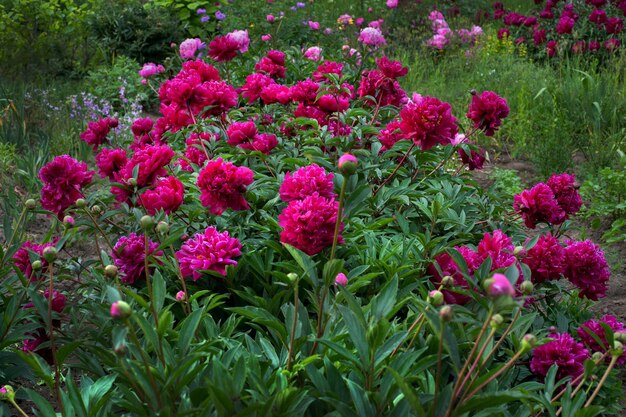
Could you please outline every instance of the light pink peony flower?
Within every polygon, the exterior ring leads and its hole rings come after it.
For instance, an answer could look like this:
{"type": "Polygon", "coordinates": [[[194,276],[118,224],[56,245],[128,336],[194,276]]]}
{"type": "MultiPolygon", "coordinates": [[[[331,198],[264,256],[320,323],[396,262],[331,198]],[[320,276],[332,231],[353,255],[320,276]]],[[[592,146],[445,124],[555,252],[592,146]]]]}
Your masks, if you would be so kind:
{"type": "Polygon", "coordinates": [[[358,39],[361,42],[365,45],[376,47],[386,44],[386,41],[379,29],[372,27],[367,27],[362,29],[358,39]]]}

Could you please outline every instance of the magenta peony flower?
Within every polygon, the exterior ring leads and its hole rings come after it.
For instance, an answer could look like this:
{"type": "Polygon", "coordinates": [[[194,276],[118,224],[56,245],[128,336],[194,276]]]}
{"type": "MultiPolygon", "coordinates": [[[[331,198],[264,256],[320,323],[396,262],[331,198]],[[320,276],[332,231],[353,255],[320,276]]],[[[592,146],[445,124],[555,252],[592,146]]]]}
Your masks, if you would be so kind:
{"type": "Polygon", "coordinates": [[[103,148],[95,157],[96,164],[99,170],[99,175],[104,178],[108,177],[112,181],[117,174],[128,162],[126,151],[122,149],[115,149],[103,148]]]}
{"type": "Polygon", "coordinates": [[[30,278],[33,273],[32,264],[30,258],[30,253],[34,253],[34,259],[42,262],[42,271],[47,271],[48,263],[43,257],[43,250],[48,246],[54,247],[55,243],[38,244],[27,240],[22,245],[15,253],[12,259],[15,265],[23,274],[26,278],[30,278]]]}
{"type": "Polygon", "coordinates": [[[566,242],[567,245],[564,250],[565,258],[565,271],[564,276],[570,280],[574,285],[580,289],[579,296],[588,298],[594,301],[604,297],[608,289],[608,283],[611,274],[603,252],[599,247],[589,240],[579,242],[571,241],[566,242]]]}
{"type": "Polygon", "coordinates": [[[193,172],[193,167],[189,164],[192,163],[201,167],[208,158],[202,147],[201,141],[206,142],[216,141],[219,140],[219,135],[206,132],[201,132],[200,134],[196,133],[192,133],[186,141],[187,148],[186,148],[184,156],[187,159],[179,159],[180,166],[185,170],[189,172],[193,172]]]}
{"type": "Polygon", "coordinates": [[[484,91],[481,95],[474,94],[470,103],[468,112],[466,116],[473,121],[475,129],[480,129],[484,131],[486,136],[493,136],[496,130],[500,127],[502,119],[506,118],[509,113],[509,108],[506,100],[495,93],[490,91],[484,91]]]}
{"type": "Polygon", "coordinates": [[[83,132],[79,136],[82,140],[92,146],[94,151],[101,145],[105,143],[107,135],[109,134],[110,130],[117,127],[119,123],[117,119],[106,117],[94,122],[88,123],[88,128],[83,132]]]}
{"type": "Polygon", "coordinates": [[[539,183],[529,190],[525,190],[521,193],[514,196],[514,210],[520,214],[524,220],[525,225],[531,229],[535,228],[537,223],[542,222],[550,223],[556,225],[560,224],[565,220],[566,214],[559,205],[552,191],[549,186],[543,183],[539,183]]]}
{"type": "Polygon", "coordinates": [[[456,124],[456,119],[452,114],[450,103],[443,102],[436,98],[427,96],[425,97],[414,94],[413,99],[401,110],[400,115],[401,119],[400,128],[406,137],[421,147],[422,150],[427,150],[439,144],[445,145],[451,143],[458,131],[458,127],[456,124]]]}
{"type": "Polygon", "coordinates": [[[94,171],[87,171],[87,164],[83,162],[79,162],[68,155],[62,155],[56,157],[50,162],[42,167],[39,173],[39,178],[43,181],[44,185],[41,191],[41,204],[44,209],[54,212],[61,219],[66,209],[75,203],[78,199],[83,197],[81,188],[91,183],[94,171]]]}
{"type": "Polygon", "coordinates": [[[532,358],[530,362],[530,368],[532,372],[541,377],[545,377],[551,366],[555,364],[558,366],[557,376],[557,380],[567,377],[574,379],[579,376],[584,372],[584,361],[589,358],[589,353],[582,343],[577,342],[567,333],[556,333],[549,336],[553,340],[543,345],[535,347],[532,351],[532,358]]]}
{"type": "Polygon", "coordinates": [[[604,24],[607,20],[607,15],[605,10],[601,9],[595,9],[589,14],[588,19],[589,21],[596,24],[596,25],[600,25],[604,24]]]}
{"type": "Polygon", "coordinates": [[[398,0],[387,0],[386,5],[388,8],[393,9],[397,7],[398,5],[398,0]]]}
{"type": "Polygon", "coordinates": [[[257,130],[254,121],[248,121],[246,122],[233,122],[227,129],[227,136],[228,138],[227,143],[232,146],[236,146],[243,143],[248,143],[253,140],[257,133],[257,130]]]}
{"type": "Polygon", "coordinates": [[[535,46],[537,46],[541,45],[547,41],[547,39],[546,30],[541,29],[543,30],[535,30],[533,33],[533,41],[535,46]]]}
{"type": "MultiPolygon", "coordinates": [[[[436,256],[433,263],[427,267],[427,272],[431,277],[431,281],[437,289],[441,284],[443,276],[451,276],[454,280],[454,286],[464,290],[470,290],[468,282],[463,275],[460,268],[448,253],[444,252],[436,256]],[[434,264],[435,262],[441,270],[441,276],[434,264]]],[[[466,247],[454,247],[462,255],[466,262],[470,276],[481,265],[482,261],[481,256],[474,251],[466,247]]],[[[444,296],[444,299],[447,304],[455,304],[464,305],[470,301],[471,297],[455,291],[455,288],[445,288],[441,290],[444,296]]]]}
{"type": "Polygon", "coordinates": [[[285,105],[291,102],[291,89],[284,85],[274,83],[266,86],[262,89],[260,93],[260,97],[265,104],[269,104],[278,103],[285,105]]]}
{"type": "Polygon", "coordinates": [[[285,55],[282,51],[276,50],[271,50],[267,52],[267,56],[263,57],[255,66],[255,71],[265,74],[273,78],[285,78],[286,74],[285,59],[285,55]]]}
{"type": "Polygon", "coordinates": [[[391,149],[399,140],[404,140],[405,138],[404,134],[400,131],[400,120],[395,119],[389,122],[385,128],[380,130],[378,138],[382,145],[381,152],[391,149]]]}
{"type": "Polygon", "coordinates": [[[558,203],[567,216],[574,215],[579,211],[582,206],[582,200],[578,190],[578,184],[577,184],[574,176],[566,173],[554,175],[547,181],[547,184],[553,192],[558,203]]]}
{"type": "Polygon", "coordinates": [[[559,34],[571,34],[574,26],[576,22],[574,19],[568,16],[562,15],[559,20],[556,26],[556,32],[559,34]]]}
{"type": "Polygon", "coordinates": [[[209,45],[208,55],[215,59],[217,62],[225,61],[229,61],[236,57],[237,53],[245,53],[248,49],[250,41],[247,30],[243,31],[235,31],[223,36],[218,36],[211,41],[209,45]]]}
{"type": "Polygon", "coordinates": [[[312,76],[314,81],[319,82],[323,82],[328,80],[325,75],[330,74],[336,74],[339,78],[342,76],[343,64],[336,62],[327,60],[322,64],[318,66],[317,70],[313,72],[312,76]]]}
{"type": "Polygon", "coordinates": [[[565,270],[565,255],[563,247],[557,239],[549,233],[540,237],[535,245],[527,251],[525,256],[522,261],[531,269],[531,279],[533,283],[539,283],[551,280],[556,280],[560,279],[565,270]]]}
{"type": "Polygon", "coordinates": [[[217,215],[221,215],[226,209],[230,208],[234,210],[247,210],[249,206],[244,196],[247,186],[253,182],[254,172],[246,167],[238,167],[229,162],[224,162],[221,157],[215,160],[210,160],[207,164],[200,172],[198,177],[197,184],[201,192],[200,200],[203,206],[208,207],[211,213],[217,215]]]}
{"type": "Polygon", "coordinates": [[[237,263],[233,258],[241,255],[241,250],[242,246],[239,240],[233,237],[230,237],[227,231],[219,233],[215,227],[208,227],[204,232],[195,235],[184,243],[181,248],[176,254],[180,267],[181,274],[185,277],[191,276],[195,282],[202,277],[201,271],[206,270],[212,270],[224,276],[226,275],[226,266],[231,265],[235,266],[237,263]]]}
{"type": "Polygon", "coordinates": [[[278,144],[277,140],[276,135],[264,133],[255,135],[252,141],[248,143],[242,143],[238,146],[243,149],[247,149],[260,152],[265,154],[269,154],[278,144]]]}
{"type": "Polygon", "coordinates": [[[381,73],[386,77],[394,80],[400,77],[405,76],[408,72],[408,68],[402,66],[402,64],[400,61],[390,60],[387,56],[383,55],[380,59],[376,59],[376,63],[381,73]]]}
{"type": "Polygon", "coordinates": [[[548,56],[549,57],[553,57],[556,55],[557,51],[558,44],[557,41],[553,40],[549,40],[546,45],[546,49],[548,56]]]}
{"type": "MultiPolygon", "coordinates": [[[[577,330],[578,335],[587,348],[592,352],[598,352],[603,353],[612,348],[608,343],[604,329],[601,324],[608,325],[614,333],[617,332],[622,332],[626,329],[623,323],[618,321],[617,318],[611,315],[604,315],[599,321],[593,320],[589,320],[583,323],[577,330]],[[601,346],[592,335],[597,336],[602,342],[601,346]]],[[[617,364],[620,365],[626,362],[626,353],[624,353],[617,359],[617,364]]],[[[606,362],[610,362],[610,355],[606,358],[606,362]]]]}
{"type": "Polygon", "coordinates": [[[333,173],[328,173],[322,168],[315,164],[300,168],[292,174],[286,173],[282,184],[279,191],[280,197],[283,201],[288,202],[295,200],[301,200],[315,193],[322,197],[332,199],[335,197],[333,180],[333,173]]]}
{"type": "MultiPolygon", "coordinates": [[[[278,217],[279,224],[283,229],[280,235],[281,242],[291,245],[310,255],[315,255],[333,243],[335,224],[337,219],[339,202],[314,193],[301,200],[292,200],[278,217]]],[[[337,243],[343,243],[343,238],[339,234],[337,243]]],[[[341,222],[339,232],[343,231],[343,224],[341,222]]]]}
{"type": "Polygon", "coordinates": [[[608,35],[609,34],[618,34],[622,32],[624,28],[624,24],[623,20],[619,17],[609,17],[604,23],[605,29],[608,35]]]}
{"type": "MultiPolygon", "coordinates": [[[[126,283],[131,284],[145,277],[145,257],[146,247],[143,235],[138,235],[131,233],[130,235],[121,237],[114,246],[112,256],[115,265],[119,268],[121,280],[126,283]]],[[[147,251],[149,256],[163,256],[163,251],[155,251],[160,245],[148,239],[148,247],[147,251]]]]}
{"type": "Polygon", "coordinates": [[[457,151],[462,163],[468,166],[469,170],[482,170],[483,166],[486,159],[484,151],[479,149],[479,150],[470,149],[470,155],[464,149],[460,148],[457,151]]]}
{"type": "Polygon", "coordinates": [[[142,205],[150,215],[154,215],[160,210],[162,210],[168,214],[177,210],[182,204],[184,196],[184,187],[182,182],[173,176],[169,176],[158,180],[154,189],[147,190],[142,193],[139,200],[142,205]]]}
{"type": "Polygon", "coordinates": [[[247,76],[245,84],[241,88],[241,93],[243,97],[247,99],[250,104],[260,97],[262,90],[267,87],[276,83],[270,76],[260,73],[254,73],[247,76]]]}
{"type": "Polygon", "coordinates": [[[360,85],[358,89],[359,98],[363,98],[366,105],[373,107],[377,105],[382,106],[392,105],[398,107],[405,105],[408,100],[406,93],[396,80],[386,77],[381,71],[375,70],[363,71],[360,85]],[[375,101],[366,97],[368,96],[374,97],[375,101]]]}
{"type": "MultiPolygon", "coordinates": [[[[515,256],[513,255],[514,247],[510,238],[500,230],[494,230],[492,234],[485,233],[483,238],[479,243],[477,249],[477,253],[481,260],[481,264],[489,256],[492,260],[492,264],[491,271],[507,268],[516,262],[515,256]]],[[[523,279],[520,275],[520,281],[523,279]]]]}
{"type": "MultiPolygon", "coordinates": [[[[133,172],[138,165],[136,183],[137,187],[140,188],[147,186],[152,186],[158,177],[165,176],[167,172],[164,167],[169,164],[175,153],[167,146],[151,145],[147,145],[142,149],[137,151],[127,163],[117,174],[115,179],[122,184],[129,184],[130,179],[133,178],[133,172]]],[[[127,190],[115,186],[110,190],[116,195],[116,199],[121,202],[127,201],[129,196],[127,190]]]]}
{"type": "Polygon", "coordinates": [[[379,29],[372,27],[367,27],[362,29],[358,38],[359,41],[366,45],[376,47],[386,44],[386,40],[379,29]]]}
{"type": "Polygon", "coordinates": [[[300,81],[291,87],[291,94],[292,100],[299,103],[308,104],[312,104],[316,101],[320,86],[317,82],[315,82],[310,79],[304,79],[306,80],[300,81]]]}
{"type": "Polygon", "coordinates": [[[348,280],[345,274],[343,273],[338,273],[335,279],[335,285],[340,286],[346,286],[348,282],[348,280]]]}

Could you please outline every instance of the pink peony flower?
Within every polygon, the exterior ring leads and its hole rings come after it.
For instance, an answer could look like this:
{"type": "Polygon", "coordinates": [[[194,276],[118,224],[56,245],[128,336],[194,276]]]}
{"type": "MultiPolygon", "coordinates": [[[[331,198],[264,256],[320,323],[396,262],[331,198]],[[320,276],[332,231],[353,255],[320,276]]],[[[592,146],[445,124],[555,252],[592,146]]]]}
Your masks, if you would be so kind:
{"type": "Polygon", "coordinates": [[[202,147],[203,145],[200,141],[207,142],[215,141],[219,140],[219,135],[206,132],[201,132],[200,134],[196,133],[192,133],[186,141],[187,148],[186,148],[184,156],[186,158],[179,159],[179,163],[182,168],[183,169],[189,172],[193,172],[193,167],[189,164],[192,163],[201,167],[208,158],[202,147]]]}
{"type": "MultiPolygon", "coordinates": [[[[339,203],[329,198],[325,198],[317,193],[314,193],[301,200],[292,200],[278,217],[279,224],[283,229],[280,235],[281,242],[288,244],[310,255],[315,255],[333,243],[334,233],[338,212],[339,203]]],[[[339,234],[337,243],[343,243],[343,238],[339,234]]],[[[343,224],[341,222],[339,232],[343,231],[343,224]]]]}
{"type": "Polygon", "coordinates": [[[127,164],[128,160],[127,155],[125,150],[117,148],[115,149],[103,148],[95,157],[96,164],[99,170],[99,175],[104,178],[114,179],[121,169],[127,164]]]}
{"type": "Polygon", "coordinates": [[[474,128],[483,130],[486,136],[493,136],[496,130],[500,127],[502,119],[506,118],[509,113],[509,108],[506,100],[499,96],[495,93],[490,91],[486,91],[479,95],[477,94],[473,95],[468,112],[466,116],[473,121],[474,128]]]}
{"type": "Polygon", "coordinates": [[[117,127],[119,123],[117,119],[107,117],[94,122],[88,123],[88,129],[78,135],[82,140],[92,146],[94,151],[101,145],[105,143],[107,135],[109,134],[110,130],[117,127]]]}
{"type": "Polygon", "coordinates": [[[243,149],[247,149],[262,152],[260,153],[269,154],[278,144],[276,135],[264,133],[255,135],[253,141],[246,143],[242,143],[238,146],[243,149]]]}
{"type": "Polygon", "coordinates": [[[284,105],[288,104],[291,100],[291,89],[284,85],[274,83],[266,86],[262,89],[260,93],[260,97],[265,104],[279,103],[284,105]]]}
{"type": "Polygon", "coordinates": [[[203,48],[206,45],[198,38],[194,38],[192,39],[187,39],[180,44],[179,51],[181,58],[186,59],[193,59],[199,49],[203,48]]]}
{"type": "Polygon", "coordinates": [[[272,35],[270,34],[263,34],[265,35],[261,35],[261,40],[264,42],[270,42],[272,38],[272,35]]]}
{"type": "Polygon", "coordinates": [[[574,215],[579,211],[582,206],[582,200],[578,190],[578,186],[574,176],[566,173],[554,175],[547,181],[547,184],[553,192],[559,205],[568,216],[574,215]]]}
{"type": "Polygon", "coordinates": [[[44,185],[41,191],[41,204],[44,209],[54,212],[61,220],[65,210],[75,203],[78,199],[83,197],[82,188],[91,183],[94,171],[87,171],[87,164],[83,162],[79,162],[68,155],[62,155],[56,157],[50,162],[42,167],[39,173],[39,178],[43,181],[44,185]]]}
{"type": "Polygon", "coordinates": [[[254,73],[247,76],[245,84],[242,86],[241,91],[242,96],[247,99],[249,103],[251,103],[258,99],[263,89],[266,87],[277,83],[269,76],[264,74],[258,73],[254,73]]]}
{"type": "MultiPolygon", "coordinates": [[[[605,330],[602,326],[602,323],[610,327],[613,332],[622,332],[626,329],[623,323],[618,321],[613,315],[604,315],[599,321],[593,320],[589,320],[583,323],[577,330],[577,334],[587,348],[592,352],[597,352],[604,353],[612,348],[608,343],[605,330]],[[599,344],[593,336],[594,335],[598,337],[603,344],[599,344]]],[[[617,360],[618,365],[624,364],[626,361],[626,353],[623,353],[617,360]]],[[[610,355],[606,358],[606,362],[610,362],[610,355]]]]}
{"type": "Polygon", "coordinates": [[[427,96],[425,97],[414,94],[413,101],[409,102],[400,112],[401,123],[400,128],[407,139],[411,139],[416,144],[420,146],[422,150],[427,150],[438,144],[444,145],[451,143],[458,131],[458,127],[456,124],[456,119],[452,114],[450,103],[443,102],[436,98],[427,96]]]}
{"type": "Polygon", "coordinates": [[[383,55],[380,59],[376,59],[376,63],[381,73],[386,77],[394,80],[400,77],[405,76],[408,72],[408,68],[402,66],[402,62],[394,60],[390,60],[387,56],[383,55]]]}
{"type": "Polygon", "coordinates": [[[539,183],[529,190],[525,190],[521,193],[514,196],[514,210],[521,215],[526,226],[531,229],[535,228],[537,223],[544,222],[557,225],[562,223],[567,215],[559,205],[552,191],[549,186],[543,183],[539,183]]]}
{"type": "Polygon", "coordinates": [[[226,275],[226,266],[231,265],[235,266],[237,263],[233,258],[241,255],[241,244],[239,240],[230,236],[227,231],[219,233],[215,227],[208,227],[204,232],[195,235],[184,243],[181,248],[176,254],[180,267],[181,274],[185,277],[191,277],[195,282],[202,277],[201,271],[206,270],[212,270],[224,276],[226,275]]]}
{"type": "Polygon", "coordinates": [[[235,31],[223,36],[218,36],[211,41],[209,45],[208,55],[215,59],[217,62],[229,61],[236,57],[237,53],[245,53],[248,49],[250,41],[247,30],[245,31],[235,31]]]}
{"type": "Polygon", "coordinates": [[[319,30],[321,26],[319,22],[309,20],[308,23],[309,28],[312,30],[319,30]]]}
{"type": "Polygon", "coordinates": [[[246,122],[233,122],[228,128],[226,132],[228,138],[227,143],[232,146],[236,146],[243,143],[248,143],[253,140],[257,133],[257,130],[254,121],[248,121],[246,122]]]}
{"type": "Polygon", "coordinates": [[[558,240],[550,234],[546,234],[541,236],[535,245],[527,251],[525,256],[522,261],[531,269],[531,279],[533,283],[539,283],[551,280],[556,280],[560,279],[565,270],[565,256],[564,249],[558,240]]]}
{"type": "Polygon", "coordinates": [[[469,155],[464,149],[460,148],[458,150],[458,154],[461,159],[462,163],[468,166],[469,170],[481,170],[486,159],[484,151],[471,149],[469,155]]]}
{"type": "Polygon", "coordinates": [[[167,214],[176,211],[182,204],[184,196],[184,187],[181,181],[172,176],[168,176],[168,177],[158,180],[154,189],[147,190],[142,193],[139,200],[143,206],[150,215],[155,215],[159,210],[163,210],[167,214]]]}
{"type": "MultiPolygon", "coordinates": [[[[456,304],[463,305],[467,303],[472,299],[468,296],[460,293],[457,289],[466,290],[470,289],[468,282],[461,272],[461,269],[448,253],[444,252],[436,256],[433,263],[427,267],[427,272],[431,277],[431,281],[437,289],[441,284],[443,276],[450,276],[454,279],[454,288],[445,288],[441,290],[444,295],[444,299],[447,304],[456,304]],[[438,271],[435,262],[439,267],[441,274],[438,271]]],[[[469,275],[473,274],[476,269],[481,265],[482,261],[481,256],[474,251],[466,247],[454,247],[463,257],[467,265],[469,275]]]]}
{"type": "Polygon", "coordinates": [[[138,74],[143,78],[148,78],[161,73],[165,72],[165,67],[164,69],[163,65],[159,65],[152,63],[147,63],[143,65],[142,69],[138,71],[138,74]]]}
{"type": "Polygon", "coordinates": [[[515,290],[505,275],[500,273],[495,273],[491,279],[492,281],[489,285],[487,289],[488,294],[493,297],[506,296],[515,296],[515,290]]]}
{"type": "Polygon", "coordinates": [[[306,79],[298,82],[290,88],[292,100],[299,103],[309,104],[313,104],[317,98],[317,95],[319,91],[320,85],[310,79],[306,79]]]}
{"type": "Polygon", "coordinates": [[[285,59],[285,55],[282,51],[274,50],[270,50],[265,57],[261,58],[261,59],[255,66],[255,71],[265,74],[273,78],[285,78],[286,74],[285,59]]]}
{"type": "Polygon", "coordinates": [[[378,138],[382,145],[381,151],[385,151],[390,149],[400,140],[405,140],[404,134],[400,131],[400,120],[395,119],[389,122],[385,128],[380,130],[378,138]]]}
{"type": "Polygon", "coordinates": [[[564,276],[570,280],[574,285],[580,289],[579,296],[594,300],[605,297],[608,287],[608,283],[611,274],[603,251],[590,240],[580,241],[581,242],[570,241],[566,242],[567,245],[564,250],[565,260],[565,271],[564,276]]]}
{"type": "Polygon", "coordinates": [[[574,379],[579,376],[584,372],[584,361],[589,357],[589,353],[582,343],[577,342],[567,333],[556,333],[549,336],[553,340],[543,345],[535,347],[532,351],[532,358],[530,362],[530,368],[532,372],[541,377],[545,377],[551,366],[556,364],[558,368],[556,379],[558,380],[567,377],[574,379]]]}
{"type": "Polygon", "coordinates": [[[335,279],[335,285],[340,286],[346,286],[348,282],[348,280],[345,274],[343,273],[338,273],[335,279]]]}
{"type": "Polygon", "coordinates": [[[342,76],[343,64],[336,62],[327,60],[322,64],[318,66],[317,70],[313,72],[312,76],[314,81],[318,82],[322,82],[327,81],[327,77],[324,75],[331,74],[336,74],[339,78],[342,76]]]}
{"type": "Polygon", "coordinates": [[[321,48],[317,46],[315,46],[308,48],[304,53],[304,58],[305,58],[312,61],[319,61],[322,57],[322,48],[321,48]]]}
{"type": "Polygon", "coordinates": [[[362,29],[358,38],[359,41],[366,45],[376,47],[386,44],[386,41],[379,29],[372,27],[367,27],[362,29]]]}
{"type": "Polygon", "coordinates": [[[621,44],[620,40],[616,38],[610,38],[605,41],[603,45],[605,49],[609,52],[613,52],[617,49],[618,49],[621,44]]]}
{"type": "Polygon", "coordinates": [[[247,186],[253,182],[254,172],[246,167],[238,167],[229,162],[224,162],[221,157],[215,160],[210,160],[207,164],[200,172],[198,177],[197,184],[201,192],[200,200],[203,206],[208,207],[211,213],[217,215],[221,215],[226,209],[230,208],[234,210],[247,210],[249,206],[244,196],[247,186]]]}
{"type": "Polygon", "coordinates": [[[397,7],[398,5],[398,0],[387,0],[386,5],[388,8],[393,9],[397,7]]]}
{"type": "Polygon", "coordinates": [[[331,199],[335,198],[333,179],[333,174],[327,172],[316,164],[313,164],[308,166],[300,168],[292,174],[288,172],[285,177],[279,191],[280,197],[283,201],[288,202],[295,200],[301,200],[316,193],[320,196],[331,199]]]}
{"type": "MultiPolygon", "coordinates": [[[[141,279],[145,278],[145,259],[146,247],[143,235],[138,235],[131,233],[130,235],[120,237],[113,249],[112,258],[115,264],[118,268],[120,272],[120,277],[123,282],[131,284],[141,279]]],[[[155,252],[160,245],[148,239],[147,252],[149,256],[163,256],[163,251],[155,252]]]]}

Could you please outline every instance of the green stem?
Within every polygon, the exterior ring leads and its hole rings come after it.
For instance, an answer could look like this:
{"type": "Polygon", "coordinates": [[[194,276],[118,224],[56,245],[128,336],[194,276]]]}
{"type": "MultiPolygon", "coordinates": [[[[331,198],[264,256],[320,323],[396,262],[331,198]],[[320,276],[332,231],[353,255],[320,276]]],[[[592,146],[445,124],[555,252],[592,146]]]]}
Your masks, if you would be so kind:
{"type": "Polygon", "coordinates": [[[493,375],[488,379],[481,384],[469,394],[465,397],[469,399],[472,397],[486,386],[495,379],[510,368],[524,352],[523,350],[520,350],[499,370],[493,375]]]}
{"type": "MultiPolygon", "coordinates": [[[[153,318],[155,325],[155,329],[159,329],[159,323],[158,314],[154,305],[152,285],[151,285],[149,268],[148,261],[148,254],[149,241],[148,237],[147,232],[144,232],[144,269],[149,298],[150,300],[150,307],[153,318]]],[[[162,339],[160,334],[158,337],[159,346],[158,347],[159,357],[163,365],[165,366],[165,361],[163,349],[162,344],[162,339]]]]}
{"type": "Polygon", "coordinates": [[[16,226],[13,231],[7,247],[2,259],[2,265],[4,265],[7,256],[10,250],[12,244],[15,238],[23,220],[27,209],[28,208],[24,207],[18,219],[16,226]]]}
{"type": "MultiPolygon", "coordinates": [[[[481,358],[489,342],[496,332],[496,328],[493,326],[490,332],[477,355],[472,365],[465,376],[455,396],[458,396],[462,392],[465,385],[470,379],[479,364],[481,358]]],[[[479,340],[476,342],[480,342],[479,340]]]]}
{"type": "Polygon", "coordinates": [[[401,160],[395,168],[393,172],[387,177],[373,193],[372,196],[373,197],[394,177],[396,173],[406,160],[406,159],[410,153],[414,148],[417,145],[413,142],[410,147],[404,155],[401,160]]]}
{"type": "Polygon", "coordinates": [[[445,321],[441,319],[439,341],[437,361],[437,369],[435,379],[435,384],[433,402],[432,412],[432,416],[434,417],[436,412],[437,406],[438,389],[441,378],[442,359],[443,345],[444,331],[445,321]]]}
{"type": "Polygon", "coordinates": [[[337,244],[339,235],[339,231],[343,215],[343,211],[345,195],[346,190],[347,186],[348,177],[344,175],[343,182],[341,188],[339,200],[339,204],[335,226],[333,238],[333,242],[331,251],[330,260],[334,259],[337,244]]]}
{"type": "Polygon", "coordinates": [[[13,400],[9,400],[9,401],[23,417],[31,417],[15,402],[14,398],[13,400]]]}
{"type": "Polygon", "coordinates": [[[57,359],[54,335],[54,327],[52,321],[53,286],[53,262],[50,262],[49,267],[49,278],[48,301],[48,316],[47,318],[50,342],[50,346],[54,368],[54,384],[56,401],[60,406],[63,411],[63,404],[61,400],[60,389],[60,376],[59,365],[57,359]]]}
{"type": "Polygon", "coordinates": [[[298,294],[298,283],[297,279],[295,283],[294,294],[294,316],[291,331],[289,347],[287,365],[287,370],[291,371],[292,367],[293,352],[294,346],[296,326],[297,326],[298,314],[299,301],[298,294]]]}
{"type": "Polygon", "coordinates": [[[141,344],[133,327],[128,319],[125,319],[125,323],[128,329],[129,329],[129,333],[133,341],[139,351],[142,361],[150,383],[154,392],[155,393],[158,405],[158,409],[162,408],[160,396],[160,390],[157,386],[153,375],[147,358],[141,344]]]}
{"type": "Polygon", "coordinates": [[[114,247],[108,237],[104,232],[95,219],[89,210],[85,207],[84,210],[90,218],[95,226],[99,232],[104,238],[112,252],[113,250],[114,252],[114,247]]]}
{"type": "Polygon", "coordinates": [[[583,408],[589,407],[593,401],[600,391],[601,388],[605,382],[616,363],[620,355],[613,355],[609,364],[609,365],[596,388],[585,404],[583,408]]]}

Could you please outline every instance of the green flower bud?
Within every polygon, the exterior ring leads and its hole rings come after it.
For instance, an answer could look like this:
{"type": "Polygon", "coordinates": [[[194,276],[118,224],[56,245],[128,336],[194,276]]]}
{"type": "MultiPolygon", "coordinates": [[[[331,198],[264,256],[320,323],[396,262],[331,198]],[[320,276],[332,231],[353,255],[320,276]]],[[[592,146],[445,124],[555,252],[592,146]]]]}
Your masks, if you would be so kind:
{"type": "Polygon", "coordinates": [[[120,301],[115,302],[111,305],[110,314],[113,318],[122,320],[127,318],[132,315],[132,309],[129,304],[125,302],[120,300],[120,301]]]}
{"type": "Polygon", "coordinates": [[[144,215],[140,220],[140,224],[143,229],[150,229],[154,224],[154,220],[151,216],[147,215],[144,215]]]}
{"type": "Polygon", "coordinates": [[[91,209],[91,212],[96,215],[98,215],[102,212],[102,208],[98,205],[94,205],[91,209]]]}
{"type": "Polygon", "coordinates": [[[13,388],[9,385],[4,385],[4,386],[0,388],[0,400],[5,400],[10,402],[14,402],[15,394],[13,388]]]}
{"type": "Polygon", "coordinates": [[[85,208],[87,204],[85,199],[81,198],[79,198],[75,203],[78,208],[85,208]]]}
{"type": "Polygon", "coordinates": [[[298,274],[292,272],[288,274],[287,273],[287,277],[291,283],[293,283],[297,282],[299,278],[298,274]]]}
{"type": "Polygon", "coordinates": [[[454,316],[454,313],[452,307],[448,305],[445,305],[440,309],[439,313],[440,319],[445,322],[452,320],[454,316]]]}
{"type": "Polygon", "coordinates": [[[128,181],[129,185],[133,186],[133,187],[137,186],[137,179],[135,178],[130,178],[128,181]]]}
{"type": "Polygon", "coordinates": [[[161,234],[166,234],[169,230],[169,225],[168,223],[164,221],[159,221],[156,227],[157,232],[161,234]]]}
{"type": "Polygon", "coordinates": [[[118,275],[118,267],[114,265],[110,264],[112,265],[107,265],[104,270],[105,277],[114,278],[118,275]]]}
{"type": "Polygon", "coordinates": [[[497,314],[493,315],[490,321],[490,323],[491,327],[496,328],[500,326],[503,323],[504,319],[500,314],[497,314]]]}
{"type": "Polygon", "coordinates": [[[33,199],[27,199],[25,202],[25,207],[29,210],[31,210],[35,208],[36,206],[36,201],[33,199]]]}
{"type": "Polygon", "coordinates": [[[523,338],[522,340],[521,347],[522,352],[524,353],[529,351],[535,346],[537,341],[536,337],[532,334],[526,334],[523,338]]]}
{"type": "Polygon", "coordinates": [[[454,286],[455,282],[453,277],[448,275],[447,275],[443,277],[441,281],[441,285],[446,288],[449,288],[454,286]]]}
{"type": "Polygon", "coordinates": [[[530,281],[523,281],[521,285],[520,283],[520,291],[525,295],[529,295],[533,293],[534,287],[533,283],[530,281]]]}
{"type": "Polygon", "coordinates": [[[612,356],[622,356],[624,352],[624,346],[620,341],[614,340],[613,347],[612,351],[611,352],[612,356]]]}
{"type": "Polygon", "coordinates": [[[40,260],[36,260],[32,262],[32,269],[36,271],[40,270],[42,267],[42,262],[40,260]]]}
{"type": "Polygon", "coordinates": [[[626,332],[620,331],[618,331],[614,333],[614,339],[623,343],[624,342],[626,342],[626,332]]]}
{"type": "Polygon", "coordinates": [[[517,246],[514,248],[513,255],[516,256],[524,254],[525,250],[526,249],[522,246],[517,246]]]}
{"type": "Polygon", "coordinates": [[[428,299],[429,303],[435,306],[439,306],[443,304],[444,302],[444,297],[443,293],[437,290],[433,290],[428,293],[428,299]]]}
{"type": "Polygon", "coordinates": [[[603,358],[603,353],[599,352],[594,352],[592,356],[592,360],[597,363],[599,363],[603,358]]]}
{"type": "Polygon", "coordinates": [[[53,246],[48,246],[44,248],[43,252],[43,256],[45,260],[49,262],[53,262],[56,258],[58,254],[58,253],[57,249],[53,246]]]}

